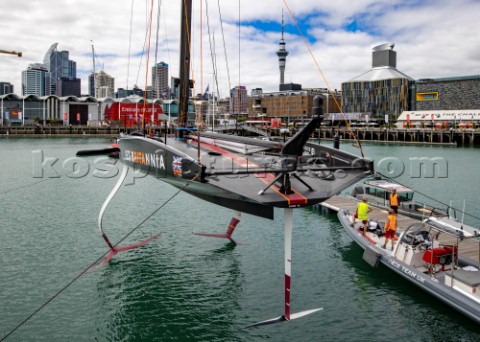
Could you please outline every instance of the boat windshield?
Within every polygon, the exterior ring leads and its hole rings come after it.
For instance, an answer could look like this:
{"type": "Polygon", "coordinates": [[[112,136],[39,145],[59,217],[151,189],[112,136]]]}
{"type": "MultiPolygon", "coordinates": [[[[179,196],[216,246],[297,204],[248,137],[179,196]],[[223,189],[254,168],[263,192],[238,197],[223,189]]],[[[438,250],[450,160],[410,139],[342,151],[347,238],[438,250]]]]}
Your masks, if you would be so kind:
{"type": "Polygon", "coordinates": [[[440,234],[445,235],[457,241],[456,244],[465,237],[465,233],[462,231],[449,226],[442,222],[437,220],[431,219],[427,219],[423,222],[419,222],[415,223],[408,228],[403,235],[401,241],[407,244],[414,246],[421,244],[428,244],[439,238],[440,234]]]}
{"type": "Polygon", "coordinates": [[[412,192],[400,193],[399,191],[399,198],[400,202],[409,202],[413,200],[413,197],[414,193],[412,192]]]}
{"type": "Polygon", "coordinates": [[[365,193],[380,198],[387,199],[394,189],[399,195],[399,199],[404,202],[408,202],[413,200],[414,191],[411,189],[402,185],[392,182],[384,180],[377,180],[364,181],[365,187],[365,193]]]}
{"type": "MultiPolygon", "coordinates": [[[[367,185],[365,189],[365,193],[369,195],[384,199],[389,199],[389,196],[391,192],[392,191],[376,187],[371,187],[367,185]]],[[[399,198],[400,202],[409,202],[413,200],[414,191],[407,191],[405,192],[401,191],[397,191],[399,198]]]]}
{"type": "Polygon", "coordinates": [[[433,237],[438,233],[431,230],[432,227],[422,222],[417,222],[408,228],[405,232],[402,237],[401,242],[414,246],[421,244],[426,243],[433,241],[433,237]]]}

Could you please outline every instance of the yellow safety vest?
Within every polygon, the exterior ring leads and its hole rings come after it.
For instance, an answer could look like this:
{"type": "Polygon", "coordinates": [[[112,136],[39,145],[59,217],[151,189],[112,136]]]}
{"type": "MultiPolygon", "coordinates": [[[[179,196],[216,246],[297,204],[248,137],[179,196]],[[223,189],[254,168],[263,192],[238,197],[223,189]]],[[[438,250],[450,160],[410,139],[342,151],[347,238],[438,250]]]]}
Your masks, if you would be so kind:
{"type": "Polygon", "coordinates": [[[362,202],[358,204],[357,213],[359,221],[360,220],[367,220],[368,218],[368,211],[369,207],[367,203],[363,202],[362,202]]]}

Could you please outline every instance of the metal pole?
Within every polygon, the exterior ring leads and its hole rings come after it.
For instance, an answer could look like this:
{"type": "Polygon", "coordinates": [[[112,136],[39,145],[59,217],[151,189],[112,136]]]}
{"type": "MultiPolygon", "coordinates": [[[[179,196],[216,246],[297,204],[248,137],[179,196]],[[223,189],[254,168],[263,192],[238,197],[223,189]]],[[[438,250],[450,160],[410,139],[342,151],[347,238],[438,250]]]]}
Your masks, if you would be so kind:
{"type": "Polygon", "coordinates": [[[23,103],[22,114],[22,126],[24,126],[25,110],[25,100],[23,97],[23,101],[22,99],[23,103]]]}

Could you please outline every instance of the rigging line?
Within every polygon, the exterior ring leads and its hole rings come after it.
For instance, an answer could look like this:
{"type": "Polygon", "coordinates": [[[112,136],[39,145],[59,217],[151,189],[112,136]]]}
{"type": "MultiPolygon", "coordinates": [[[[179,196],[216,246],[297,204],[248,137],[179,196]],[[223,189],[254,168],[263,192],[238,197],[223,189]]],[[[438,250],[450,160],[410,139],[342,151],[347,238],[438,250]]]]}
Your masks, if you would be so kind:
{"type": "Polygon", "coordinates": [[[313,53],[304,35],[303,34],[293,13],[288,5],[287,0],[283,0],[284,3],[301,37],[317,67],[317,68],[321,75],[326,85],[328,90],[332,96],[333,99],[340,111],[348,129],[350,134],[354,139],[357,145],[361,152],[362,158],[365,158],[364,152],[362,147],[357,137],[351,128],[349,123],[345,115],[341,109],[341,107],[335,97],[328,82],[313,53]]]}
{"type": "MultiPolygon", "coordinates": [[[[63,173],[58,175],[58,177],[46,177],[36,182],[31,183],[21,186],[12,188],[12,189],[4,191],[0,191],[0,195],[4,195],[7,194],[30,187],[40,184],[49,180],[58,179],[62,178],[60,177],[63,176],[69,177],[65,179],[78,179],[75,177],[70,177],[74,174],[79,171],[80,171],[91,168],[89,163],[87,166],[74,170],[69,173],[63,173]]],[[[100,163],[110,159],[111,158],[107,158],[105,159],[98,160],[92,164],[95,166],[98,163],[100,163]]],[[[22,179],[18,179],[10,178],[10,179],[19,180],[19,181],[22,179]]],[[[118,162],[116,161],[112,164],[114,165],[118,162]]]]}
{"type": "Polygon", "coordinates": [[[156,65],[158,61],[157,57],[158,49],[159,33],[160,21],[161,10],[160,12],[162,1],[160,0],[158,3],[157,17],[156,34],[155,54],[155,62],[154,60],[155,65],[156,65]]]}
{"type": "MultiPolygon", "coordinates": [[[[223,42],[224,52],[226,63],[227,72],[228,82],[229,89],[231,89],[231,84],[229,68],[227,54],[225,39],[224,31],[223,26],[223,21],[221,13],[220,4],[220,0],[217,0],[219,13],[221,27],[223,42]]],[[[217,84],[217,92],[218,90],[218,82],[217,84]]]]}
{"type": "MultiPolygon", "coordinates": [[[[215,45],[216,47],[214,31],[213,34],[213,54],[215,67],[215,71],[214,76],[216,88],[218,95],[218,97],[220,97],[218,83],[218,71],[216,54],[215,45]]],[[[215,90],[214,89],[213,94],[215,93],[215,90]]]]}
{"type": "Polygon", "coordinates": [[[214,43],[214,36],[213,39],[213,48],[212,45],[212,40],[210,32],[209,12],[208,7],[208,0],[206,0],[206,9],[207,23],[208,35],[209,39],[210,53],[212,61],[213,74],[217,84],[217,90],[218,88],[217,67],[216,62],[216,58],[214,48],[215,41],[214,43]]]}
{"type": "MultiPolygon", "coordinates": [[[[165,32],[165,40],[167,47],[168,58],[169,66],[172,65],[171,61],[169,45],[168,33],[167,29],[165,13],[166,12],[164,9],[163,14],[163,20],[165,32]]],[[[169,98],[171,98],[171,92],[169,95],[169,98]]],[[[163,3],[161,1],[162,5],[163,7],[163,3]]]]}
{"type": "Polygon", "coordinates": [[[127,81],[126,88],[128,91],[129,87],[129,74],[131,55],[131,44],[132,36],[133,18],[134,0],[132,0],[131,3],[131,8],[130,23],[129,42],[128,55],[127,74],[127,81]]]}
{"type": "MultiPolygon", "coordinates": [[[[135,85],[138,85],[139,78],[141,66],[142,66],[143,57],[146,49],[148,32],[148,27],[149,25],[147,21],[148,19],[148,17],[146,17],[146,32],[144,41],[142,49],[142,54],[141,54],[136,77],[135,85]]],[[[146,14],[148,11],[148,6],[146,6],[146,14]]]]}
{"type": "MultiPolygon", "coordinates": [[[[98,258],[86,268],[83,270],[68,283],[35,310],[31,314],[15,327],[11,330],[4,336],[0,338],[0,342],[3,341],[10,336],[17,330],[26,323],[49,304],[82,276],[90,270],[94,266],[104,258],[110,251],[110,249],[98,258]]],[[[113,246],[113,247],[117,247],[121,243],[148,220],[160,210],[188,186],[198,178],[199,174],[196,174],[193,178],[188,181],[184,186],[175,193],[161,205],[150,214],[113,246]]]]}
{"type": "Polygon", "coordinates": [[[239,110],[240,112],[241,100],[241,94],[240,90],[241,82],[241,71],[240,67],[241,63],[241,41],[240,37],[241,33],[241,15],[240,8],[241,10],[240,4],[240,0],[238,0],[238,59],[239,59],[238,63],[238,67],[239,77],[238,75],[239,89],[238,93],[239,99],[239,110]]]}
{"type": "MultiPolygon", "coordinates": [[[[417,190],[415,190],[415,192],[427,198],[445,206],[459,212],[476,219],[480,220],[480,217],[468,213],[464,211],[457,208],[453,207],[448,204],[444,203],[417,190]]],[[[377,171],[376,173],[389,180],[402,186],[407,187],[409,187],[408,186],[397,181],[377,171]]]]}
{"type": "Polygon", "coordinates": [[[148,31],[148,40],[146,56],[146,62],[145,83],[144,89],[143,104],[142,126],[142,132],[145,128],[145,118],[146,114],[147,96],[147,86],[148,84],[149,66],[150,46],[153,16],[154,0],[151,0],[148,31]]]}

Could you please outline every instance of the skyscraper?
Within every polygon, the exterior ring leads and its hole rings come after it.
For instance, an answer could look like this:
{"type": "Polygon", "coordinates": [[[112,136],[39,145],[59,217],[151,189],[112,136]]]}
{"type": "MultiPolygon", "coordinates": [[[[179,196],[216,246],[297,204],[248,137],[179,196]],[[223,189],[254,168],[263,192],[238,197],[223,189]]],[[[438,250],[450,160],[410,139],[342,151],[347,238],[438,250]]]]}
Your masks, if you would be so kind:
{"type": "Polygon", "coordinates": [[[27,95],[34,94],[40,96],[50,95],[49,91],[50,89],[50,80],[51,76],[47,69],[45,65],[38,63],[30,64],[27,70],[22,71],[22,94],[27,95]]]}
{"type": "Polygon", "coordinates": [[[153,94],[154,98],[167,98],[169,93],[168,82],[168,71],[169,67],[167,63],[161,62],[152,67],[152,80],[153,94]]]}
{"type": "Polygon", "coordinates": [[[231,89],[230,94],[230,113],[233,114],[243,114],[247,113],[248,98],[247,97],[247,91],[245,86],[235,86],[235,88],[231,89]]]}
{"type": "MultiPolygon", "coordinates": [[[[69,59],[69,51],[58,51],[57,49],[58,43],[54,43],[49,49],[45,55],[43,63],[49,72],[50,74],[50,89],[48,94],[55,94],[60,96],[73,95],[81,95],[79,94],[58,93],[57,89],[57,82],[61,79],[76,80],[76,62],[69,59]]],[[[76,82],[80,82],[79,78],[76,82]]],[[[64,89],[66,88],[62,87],[64,89]]]]}
{"type": "Polygon", "coordinates": [[[284,82],[284,75],[286,62],[286,58],[289,53],[285,48],[286,42],[285,44],[284,35],[284,26],[283,13],[283,9],[282,11],[282,34],[281,39],[279,43],[279,49],[276,53],[278,57],[279,62],[280,76],[280,85],[285,83],[284,82]]]}
{"type": "Polygon", "coordinates": [[[100,71],[94,75],[90,75],[89,80],[89,88],[92,89],[95,84],[95,98],[110,97],[114,97],[114,78],[109,75],[104,71],[100,71]]]}

